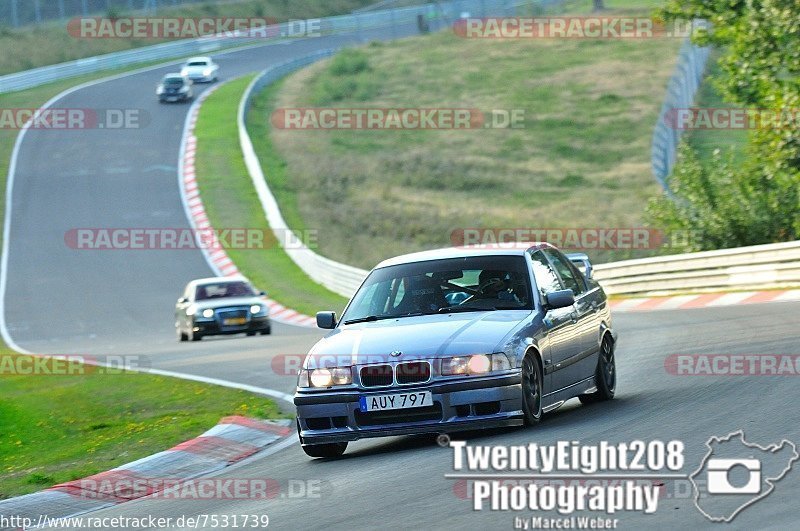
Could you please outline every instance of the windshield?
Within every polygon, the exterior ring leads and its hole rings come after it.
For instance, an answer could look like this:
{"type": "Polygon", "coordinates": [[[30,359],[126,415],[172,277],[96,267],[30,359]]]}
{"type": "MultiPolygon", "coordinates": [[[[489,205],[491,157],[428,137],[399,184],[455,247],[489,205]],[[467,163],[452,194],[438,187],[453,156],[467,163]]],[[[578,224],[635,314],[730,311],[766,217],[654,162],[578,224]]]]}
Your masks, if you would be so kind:
{"type": "Polygon", "coordinates": [[[195,296],[195,300],[199,301],[203,300],[232,297],[241,297],[254,296],[255,292],[251,286],[245,282],[221,282],[219,283],[210,283],[197,286],[195,296]]]}
{"type": "Polygon", "coordinates": [[[183,78],[179,77],[168,77],[163,80],[164,85],[169,86],[179,86],[183,85],[183,78]]]}
{"type": "Polygon", "coordinates": [[[343,323],[418,315],[466,311],[488,311],[504,309],[532,309],[529,277],[524,258],[520,256],[481,256],[429,261],[391,266],[374,270],[356,294],[342,318],[343,323]]]}
{"type": "Polygon", "coordinates": [[[187,63],[187,66],[206,66],[209,64],[205,61],[191,61],[187,63]]]}

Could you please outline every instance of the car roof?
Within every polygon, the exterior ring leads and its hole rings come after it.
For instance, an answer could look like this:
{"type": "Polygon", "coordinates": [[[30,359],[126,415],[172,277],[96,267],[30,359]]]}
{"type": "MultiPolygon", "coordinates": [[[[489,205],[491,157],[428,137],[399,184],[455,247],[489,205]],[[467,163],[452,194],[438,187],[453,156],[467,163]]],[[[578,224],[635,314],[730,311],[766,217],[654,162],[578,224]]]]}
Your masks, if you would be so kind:
{"type": "Polygon", "coordinates": [[[241,276],[232,276],[228,277],[210,277],[192,280],[187,284],[191,286],[195,286],[216,283],[214,284],[237,282],[249,282],[245,277],[241,276]]]}
{"type": "Polygon", "coordinates": [[[199,62],[201,61],[206,62],[210,62],[212,61],[210,57],[204,56],[199,56],[195,57],[192,57],[186,60],[187,63],[192,62],[199,62]]]}
{"type": "Polygon", "coordinates": [[[379,268],[402,264],[435,260],[481,256],[521,256],[530,250],[554,247],[547,242],[514,242],[505,244],[489,244],[452,247],[430,250],[402,255],[385,260],[378,264],[375,268],[379,268]]]}

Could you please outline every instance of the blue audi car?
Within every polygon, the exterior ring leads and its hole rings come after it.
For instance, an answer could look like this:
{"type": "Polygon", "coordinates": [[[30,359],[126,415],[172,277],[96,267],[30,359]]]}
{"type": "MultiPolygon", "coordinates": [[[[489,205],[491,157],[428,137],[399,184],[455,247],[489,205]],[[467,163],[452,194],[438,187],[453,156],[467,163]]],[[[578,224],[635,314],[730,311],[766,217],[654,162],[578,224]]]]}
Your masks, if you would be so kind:
{"type": "Polygon", "coordinates": [[[297,411],[297,428],[303,449],[310,457],[338,457],[345,452],[348,442],[364,438],[427,433],[440,433],[537,423],[547,413],[575,396],[585,403],[613,399],[616,381],[614,353],[617,340],[606,295],[591,273],[591,265],[586,255],[566,255],[547,243],[532,243],[505,249],[466,247],[421,252],[386,260],[372,270],[338,319],[334,312],[317,313],[317,325],[332,330],[311,349],[300,372],[294,400],[297,411]]]}

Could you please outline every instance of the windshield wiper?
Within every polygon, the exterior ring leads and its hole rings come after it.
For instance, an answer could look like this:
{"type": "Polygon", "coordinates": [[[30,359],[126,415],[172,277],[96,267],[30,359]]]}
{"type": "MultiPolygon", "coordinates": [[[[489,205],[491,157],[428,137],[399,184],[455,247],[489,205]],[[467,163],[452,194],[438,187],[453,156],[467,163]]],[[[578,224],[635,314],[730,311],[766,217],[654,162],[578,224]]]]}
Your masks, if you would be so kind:
{"type": "Polygon", "coordinates": [[[446,313],[469,312],[494,311],[498,309],[495,307],[488,307],[466,306],[453,306],[451,307],[443,307],[438,310],[437,309],[437,313],[446,313]]]}
{"type": "Polygon", "coordinates": [[[350,319],[343,322],[344,325],[353,324],[367,322],[372,322],[380,320],[394,319],[399,318],[420,316],[427,314],[420,312],[413,312],[411,313],[404,314],[384,315],[380,316],[374,315],[367,316],[359,318],[350,319]]]}
{"type": "Polygon", "coordinates": [[[508,310],[525,309],[519,306],[503,305],[496,305],[489,307],[467,306],[456,306],[440,308],[436,313],[447,313],[468,312],[489,311],[508,310]]]}

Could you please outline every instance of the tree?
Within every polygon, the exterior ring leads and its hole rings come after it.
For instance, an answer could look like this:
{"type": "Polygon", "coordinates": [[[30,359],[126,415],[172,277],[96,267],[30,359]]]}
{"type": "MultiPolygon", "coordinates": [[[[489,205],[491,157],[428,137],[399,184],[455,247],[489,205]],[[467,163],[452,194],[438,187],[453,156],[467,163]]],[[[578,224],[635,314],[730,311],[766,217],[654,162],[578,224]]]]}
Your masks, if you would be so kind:
{"type": "Polygon", "coordinates": [[[747,108],[754,115],[766,115],[783,119],[767,124],[751,121],[756,127],[750,132],[746,160],[738,167],[734,167],[728,158],[715,156],[709,169],[701,168],[690,148],[682,147],[674,176],[675,201],[662,198],[650,204],[651,221],[669,226],[693,226],[709,232],[704,245],[710,248],[800,239],[800,5],[797,0],[671,0],[661,12],[666,20],[703,18],[710,22],[709,29],[698,29],[692,39],[699,45],[714,45],[722,51],[720,59],[721,75],[714,80],[726,101],[747,108]],[[664,201],[675,203],[669,207],[664,201]]]}

